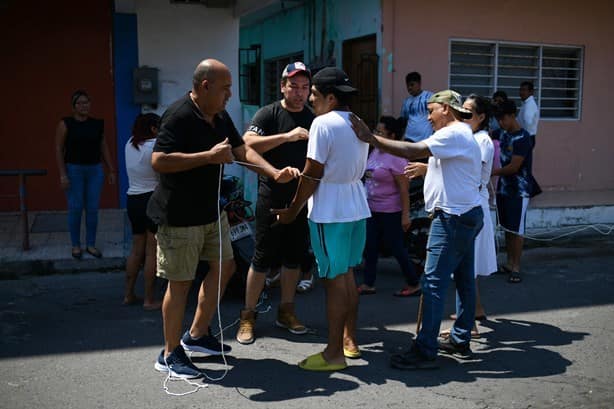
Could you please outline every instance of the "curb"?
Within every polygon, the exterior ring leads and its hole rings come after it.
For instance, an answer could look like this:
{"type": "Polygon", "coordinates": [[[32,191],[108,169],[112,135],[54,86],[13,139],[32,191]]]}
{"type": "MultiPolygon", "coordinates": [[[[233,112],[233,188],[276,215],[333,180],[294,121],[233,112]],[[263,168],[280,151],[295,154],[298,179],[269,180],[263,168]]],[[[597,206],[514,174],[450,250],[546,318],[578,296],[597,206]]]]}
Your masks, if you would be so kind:
{"type": "Polygon", "coordinates": [[[70,260],[66,259],[56,260],[31,260],[0,262],[0,280],[12,280],[21,278],[24,276],[40,276],[58,274],[73,274],[85,272],[107,272],[124,270],[126,259],[122,257],[80,260],[70,260]]]}

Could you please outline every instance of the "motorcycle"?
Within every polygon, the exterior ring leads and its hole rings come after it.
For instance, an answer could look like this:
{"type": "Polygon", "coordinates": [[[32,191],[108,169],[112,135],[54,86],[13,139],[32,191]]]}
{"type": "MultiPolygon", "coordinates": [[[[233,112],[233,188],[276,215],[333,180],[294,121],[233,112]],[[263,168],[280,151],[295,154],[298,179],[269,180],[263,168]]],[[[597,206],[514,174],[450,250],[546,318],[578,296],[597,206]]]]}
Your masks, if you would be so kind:
{"type": "Polygon", "coordinates": [[[230,236],[236,267],[236,271],[228,284],[226,292],[232,295],[243,296],[246,284],[247,274],[255,249],[255,242],[251,224],[255,218],[251,209],[251,202],[244,199],[244,189],[242,181],[237,176],[225,175],[222,180],[220,192],[220,207],[227,215],[230,228],[230,236]]]}
{"type": "Polygon", "coordinates": [[[419,274],[422,275],[426,256],[426,251],[429,231],[431,223],[431,219],[424,210],[425,205],[423,192],[424,178],[411,179],[409,188],[411,224],[410,228],[405,235],[405,244],[409,254],[410,258],[416,267],[419,274]]]}

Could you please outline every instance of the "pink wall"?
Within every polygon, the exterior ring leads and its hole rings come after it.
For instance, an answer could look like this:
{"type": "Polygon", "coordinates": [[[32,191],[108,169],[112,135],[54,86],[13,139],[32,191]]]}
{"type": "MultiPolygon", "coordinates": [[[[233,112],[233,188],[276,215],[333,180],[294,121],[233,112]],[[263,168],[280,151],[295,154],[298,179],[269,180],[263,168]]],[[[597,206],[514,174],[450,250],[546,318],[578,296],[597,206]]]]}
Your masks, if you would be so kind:
{"type": "Polygon", "coordinates": [[[585,46],[582,109],[580,121],[562,121],[542,120],[540,124],[534,162],[534,174],[544,189],[580,191],[614,189],[614,139],[608,119],[612,116],[612,90],[614,59],[614,24],[610,21],[614,13],[614,6],[608,1],[550,1],[504,0],[497,2],[478,0],[470,2],[467,10],[461,10],[460,3],[450,0],[440,0],[436,2],[412,2],[401,0],[382,0],[383,37],[382,72],[382,112],[398,115],[403,100],[407,95],[403,77],[409,71],[419,71],[423,78],[423,88],[435,91],[448,88],[448,48],[450,38],[467,38],[581,46],[585,46]]]}

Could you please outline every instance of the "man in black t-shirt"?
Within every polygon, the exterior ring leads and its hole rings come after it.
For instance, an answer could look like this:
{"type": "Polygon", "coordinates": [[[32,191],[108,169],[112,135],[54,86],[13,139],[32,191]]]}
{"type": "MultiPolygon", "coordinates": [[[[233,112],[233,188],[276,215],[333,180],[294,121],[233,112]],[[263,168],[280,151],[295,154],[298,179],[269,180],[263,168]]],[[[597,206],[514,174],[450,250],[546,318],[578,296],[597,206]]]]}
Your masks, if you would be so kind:
{"type": "Polygon", "coordinates": [[[162,308],[164,325],[165,347],[157,358],[155,368],[172,376],[187,379],[203,377],[202,373],[185,354],[184,350],[200,352],[217,355],[231,351],[230,347],[222,344],[209,332],[209,325],[218,304],[218,293],[223,294],[225,287],[235,268],[226,214],[220,211],[218,193],[224,164],[233,162],[234,158],[258,166],[252,169],[278,183],[286,183],[299,176],[298,169],[287,167],[280,171],[263,159],[256,151],[245,145],[225,109],[226,103],[230,97],[232,81],[229,69],[221,62],[211,59],[202,61],[195,69],[192,91],[172,104],[163,115],[152,158],[152,166],[160,175],[160,182],[149,201],[147,213],[159,226],[157,234],[157,275],[169,281],[162,308]],[[190,329],[181,336],[187,297],[200,259],[209,260],[210,270],[200,287],[196,312],[190,329]]]}
{"type": "MultiPolygon", "coordinates": [[[[240,323],[236,338],[240,344],[249,344],[254,341],[255,311],[259,296],[264,287],[266,275],[274,265],[281,264],[281,299],[275,324],[295,334],[305,334],[308,330],[296,317],[294,307],[294,299],[302,261],[307,251],[308,233],[306,207],[292,224],[271,226],[275,221],[275,216],[271,214],[270,209],[285,208],[291,203],[299,183],[295,181],[282,185],[277,184],[268,177],[260,176],[258,197],[256,209],[256,245],[255,252],[247,277],[245,307],[240,314],[240,323]]],[[[286,67],[282,74],[281,85],[282,99],[260,109],[254,116],[250,127],[243,137],[246,144],[262,154],[273,166],[280,167],[290,166],[294,168],[303,169],[306,158],[308,131],[315,116],[310,108],[305,105],[310,94],[310,72],[302,62],[294,62],[286,67]]]]}

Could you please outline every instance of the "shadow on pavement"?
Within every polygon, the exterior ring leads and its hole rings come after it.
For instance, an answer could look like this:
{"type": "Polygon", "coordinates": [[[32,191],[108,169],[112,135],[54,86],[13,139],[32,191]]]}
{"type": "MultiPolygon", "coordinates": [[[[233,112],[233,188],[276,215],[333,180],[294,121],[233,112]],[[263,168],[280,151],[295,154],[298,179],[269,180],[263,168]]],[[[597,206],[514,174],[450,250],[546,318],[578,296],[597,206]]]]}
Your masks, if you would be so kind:
{"type": "MultiPolygon", "coordinates": [[[[361,347],[364,358],[357,360],[348,360],[348,369],[335,373],[301,371],[297,365],[271,358],[257,359],[227,357],[231,368],[228,374],[219,384],[225,387],[234,388],[247,399],[258,402],[277,402],[315,396],[330,396],[336,393],[356,389],[362,384],[382,385],[392,381],[402,382],[409,387],[424,387],[437,386],[451,382],[469,383],[481,379],[528,378],[544,377],[565,373],[572,362],[546,347],[567,345],[585,338],[587,333],[564,331],[555,326],[542,323],[519,320],[498,319],[486,322],[482,326],[491,329],[473,344],[474,354],[470,359],[461,360],[444,355],[438,357],[439,370],[402,371],[388,367],[388,361],[391,354],[398,351],[400,342],[409,340],[409,333],[385,329],[360,330],[359,337],[367,346],[361,347]],[[380,342],[384,336],[384,346],[368,346],[370,341],[380,342]],[[298,380],[288,387],[288,379],[298,380]]],[[[193,357],[195,364],[205,370],[209,377],[215,378],[223,374],[222,370],[211,371],[206,369],[208,363],[221,363],[221,357],[193,357]]]]}

